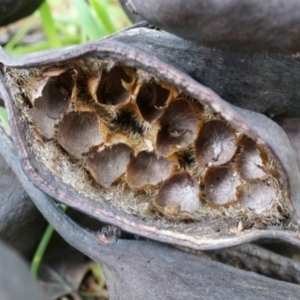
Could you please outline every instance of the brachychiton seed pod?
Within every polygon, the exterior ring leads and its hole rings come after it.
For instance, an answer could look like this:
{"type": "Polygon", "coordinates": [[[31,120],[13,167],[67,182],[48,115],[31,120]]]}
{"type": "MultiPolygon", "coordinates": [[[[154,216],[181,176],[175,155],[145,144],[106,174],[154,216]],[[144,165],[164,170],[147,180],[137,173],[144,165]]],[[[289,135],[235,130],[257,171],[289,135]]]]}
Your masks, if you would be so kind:
{"type": "MultiPolygon", "coordinates": [[[[75,47],[12,58],[2,51],[0,55],[2,67],[0,91],[9,113],[14,141],[27,175],[36,186],[59,201],[78,209],[102,221],[117,225],[123,230],[161,241],[198,249],[213,249],[237,244],[266,236],[284,239],[291,239],[300,214],[300,180],[295,156],[287,137],[278,125],[264,115],[233,106],[222,99],[215,93],[172,65],[157,58],[154,48],[152,56],[133,43],[118,42],[116,37],[75,47]],[[53,120],[50,135],[41,124],[49,118],[53,120]],[[33,118],[33,108],[41,110],[40,119],[33,118]],[[38,98],[34,94],[43,95],[38,98]]],[[[132,33],[132,40],[140,38],[132,33]]],[[[130,36],[130,30],[124,34],[130,36]]]]}
{"type": "Polygon", "coordinates": [[[129,9],[153,25],[189,40],[215,47],[226,48],[247,51],[266,51],[286,53],[295,53],[300,51],[300,44],[299,40],[300,34],[300,2],[296,0],[285,1],[285,0],[270,1],[250,0],[229,0],[225,1],[215,0],[177,0],[147,1],[147,4],[142,0],[127,0],[127,4],[129,9]]]}

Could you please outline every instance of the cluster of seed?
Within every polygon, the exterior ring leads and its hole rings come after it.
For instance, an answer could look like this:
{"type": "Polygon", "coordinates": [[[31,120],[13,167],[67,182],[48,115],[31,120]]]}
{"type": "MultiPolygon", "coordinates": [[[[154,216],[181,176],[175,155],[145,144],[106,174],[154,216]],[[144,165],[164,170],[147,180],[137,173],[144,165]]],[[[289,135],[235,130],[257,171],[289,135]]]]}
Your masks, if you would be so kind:
{"type": "Polygon", "coordinates": [[[81,163],[96,184],[106,189],[119,184],[125,185],[130,189],[137,191],[150,188],[157,191],[153,200],[153,208],[168,216],[183,212],[191,215],[200,210],[203,203],[212,207],[227,206],[238,203],[250,212],[256,215],[262,214],[273,206],[279,196],[276,184],[276,171],[266,151],[215,113],[211,109],[188,96],[181,93],[176,88],[165,83],[152,76],[143,76],[135,69],[115,64],[88,74],[79,68],[55,68],[45,71],[31,85],[28,97],[31,104],[29,111],[32,124],[39,135],[45,140],[56,140],[60,146],[72,159],[81,163]]]}

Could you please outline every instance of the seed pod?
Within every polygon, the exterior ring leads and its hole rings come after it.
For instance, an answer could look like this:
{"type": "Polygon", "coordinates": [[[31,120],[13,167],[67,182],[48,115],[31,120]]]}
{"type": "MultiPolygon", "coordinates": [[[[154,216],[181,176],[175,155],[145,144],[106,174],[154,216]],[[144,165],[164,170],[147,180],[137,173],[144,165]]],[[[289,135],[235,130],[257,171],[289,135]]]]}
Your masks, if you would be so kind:
{"type": "MultiPolygon", "coordinates": [[[[284,117],[295,117],[300,116],[300,102],[296,100],[300,98],[300,63],[298,55],[292,55],[273,53],[251,53],[243,51],[235,51],[200,45],[193,43],[162,31],[151,30],[144,28],[136,28],[110,37],[111,41],[123,42],[130,45],[134,44],[141,50],[150,55],[155,51],[155,56],[161,60],[188,74],[199,82],[215,91],[220,97],[233,104],[240,107],[265,114],[271,117],[279,116],[284,117]]],[[[278,46],[278,39],[275,39],[276,45],[278,46]]],[[[172,2],[173,9],[177,6],[172,2]]],[[[232,32],[236,33],[236,26],[232,32]]],[[[182,18],[176,20],[181,22],[182,18]]],[[[247,50],[250,45],[250,42],[247,46],[247,50]]],[[[162,5],[158,5],[160,10],[162,5]]],[[[261,30],[255,32],[261,33],[261,30]]],[[[192,30],[189,32],[196,32],[192,30]]]]}
{"type": "MultiPolygon", "coordinates": [[[[82,211],[100,220],[120,227],[126,231],[165,242],[200,249],[208,249],[230,246],[263,237],[275,237],[299,243],[293,235],[300,211],[300,180],[295,157],[287,137],[278,125],[263,115],[236,107],[226,102],[215,93],[172,65],[166,63],[156,55],[162,48],[149,46],[147,51],[140,50],[147,46],[131,42],[140,38],[128,32],[120,36],[128,42],[116,42],[117,37],[71,48],[12,58],[0,51],[0,61],[3,68],[0,74],[0,93],[9,112],[13,137],[27,175],[39,188],[59,201],[82,211]],[[199,167],[196,154],[202,151],[196,144],[203,124],[210,122],[224,123],[239,139],[250,138],[259,150],[266,176],[261,178],[263,189],[268,190],[269,182],[273,185],[271,195],[276,197],[271,205],[257,204],[258,210],[253,209],[254,203],[248,202],[251,180],[240,178],[240,187],[233,186],[230,194],[240,190],[241,199],[210,200],[208,180],[210,172],[217,168],[239,173],[237,162],[245,147],[237,141],[235,154],[220,166],[209,166],[204,170],[199,167]],[[142,85],[153,80],[163,87],[170,86],[179,93],[177,98],[168,100],[163,113],[157,120],[144,126],[136,121],[135,111],[127,108],[136,105],[136,88],[132,89],[129,102],[120,107],[114,107],[116,118],[107,117],[105,105],[101,105],[91,98],[86,80],[95,74],[95,66],[101,66],[106,64],[136,70],[137,82],[142,85]],[[78,88],[68,111],[59,118],[58,134],[46,142],[36,139],[36,130],[32,123],[30,112],[26,109],[29,104],[23,88],[27,87],[26,83],[39,77],[43,70],[54,67],[77,70],[76,84],[78,88]],[[97,181],[96,168],[93,164],[90,172],[96,179],[93,183],[85,168],[87,160],[93,158],[91,155],[121,142],[129,146],[133,152],[124,174],[117,173],[97,181]],[[199,207],[182,210],[183,204],[177,199],[168,205],[169,194],[181,189],[181,181],[175,178],[191,178],[192,186],[198,186],[200,192],[192,188],[192,203],[198,203],[199,207]],[[173,214],[171,220],[163,214],[172,209],[178,213],[173,214]],[[241,231],[235,226],[246,221],[247,227],[241,231]],[[190,215],[189,222],[185,222],[181,217],[182,212],[190,215]],[[292,222],[286,227],[282,226],[289,218],[292,222]],[[158,194],[167,196],[156,202],[158,194]],[[141,170],[139,162],[140,157],[145,167],[141,170]],[[242,189],[243,184],[249,184],[249,188],[242,189]],[[149,55],[150,48],[157,52],[149,55]],[[167,132],[167,138],[159,136],[167,132]],[[150,147],[153,140],[155,147],[150,147]],[[110,187],[104,189],[102,184],[110,187]],[[165,188],[170,185],[171,191],[165,188]],[[64,147],[65,152],[57,141],[64,147]]],[[[173,52],[174,60],[188,63],[187,51],[173,52]]],[[[164,58],[169,41],[166,34],[155,31],[162,39],[160,43],[164,44],[164,58]]],[[[223,181],[227,173],[220,172],[223,181]]],[[[126,166],[126,158],[121,164],[126,166]]]]}
{"type": "Polygon", "coordinates": [[[300,118],[284,118],[282,119],[276,120],[276,121],[283,129],[286,133],[292,145],[296,155],[299,170],[300,168],[300,118]]]}
{"type": "Polygon", "coordinates": [[[232,0],[224,2],[204,0],[199,1],[191,0],[187,1],[183,0],[157,2],[151,1],[145,2],[141,0],[129,0],[130,7],[133,11],[151,24],[189,40],[217,47],[221,47],[251,51],[255,51],[260,50],[264,51],[287,52],[294,53],[300,50],[299,34],[300,5],[298,1],[285,1],[269,2],[257,0],[252,0],[238,1],[232,0]],[[280,18],[281,22],[277,22],[280,18]]]}

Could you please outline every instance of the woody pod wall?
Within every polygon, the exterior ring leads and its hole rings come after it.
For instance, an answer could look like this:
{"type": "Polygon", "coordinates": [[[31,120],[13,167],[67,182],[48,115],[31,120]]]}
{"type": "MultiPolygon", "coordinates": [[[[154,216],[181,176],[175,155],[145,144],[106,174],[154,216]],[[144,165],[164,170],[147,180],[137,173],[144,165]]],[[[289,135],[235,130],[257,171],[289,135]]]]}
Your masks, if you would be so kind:
{"type": "MultiPolygon", "coordinates": [[[[35,186],[55,199],[104,222],[115,225],[123,230],[159,241],[197,249],[216,249],[267,237],[285,240],[298,245],[295,233],[299,216],[299,174],[294,152],[286,135],[278,125],[261,113],[291,115],[289,104],[279,110],[280,96],[273,112],[258,92],[251,105],[244,94],[243,101],[236,101],[237,97],[222,100],[213,90],[221,87],[223,67],[215,69],[215,80],[208,81],[211,89],[201,84],[208,69],[199,59],[199,54],[206,63],[210,54],[209,48],[202,48],[167,33],[145,28],[127,29],[106,39],[70,48],[15,57],[10,57],[2,50],[0,57],[2,67],[0,92],[9,114],[13,139],[25,173],[35,186]],[[243,103],[247,103],[247,109],[252,105],[255,112],[243,108],[243,103]]],[[[281,62],[281,69],[274,62],[264,67],[274,71],[267,84],[271,84],[294,60],[293,56],[275,55],[271,58],[281,62]]],[[[229,52],[218,51],[217,56],[225,61],[234,59],[229,52]]],[[[260,56],[255,54],[253,61],[259,65],[260,56]]],[[[295,59],[295,70],[290,70],[296,77],[298,64],[295,59]]],[[[236,76],[245,69],[236,66],[236,76]]],[[[296,93],[291,81],[289,93],[296,93]]],[[[254,91],[258,82],[254,80],[251,85],[254,91]]],[[[237,93],[243,89],[238,83],[237,93]]],[[[292,114],[297,115],[297,110],[293,109],[292,114]]],[[[234,86],[233,77],[230,85],[234,86]]]]}

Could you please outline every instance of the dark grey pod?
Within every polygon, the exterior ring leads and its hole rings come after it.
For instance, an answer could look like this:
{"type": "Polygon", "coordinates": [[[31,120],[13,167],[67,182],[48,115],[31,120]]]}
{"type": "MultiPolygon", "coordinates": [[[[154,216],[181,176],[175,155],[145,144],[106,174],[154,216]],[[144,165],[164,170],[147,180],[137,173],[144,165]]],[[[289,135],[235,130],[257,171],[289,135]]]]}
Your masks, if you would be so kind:
{"type": "Polygon", "coordinates": [[[144,28],[129,29],[109,37],[108,39],[131,45],[143,52],[153,55],[167,63],[186,73],[202,84],[212,89],[225,100],[237,106],[265,114],[270,117],[295,117],[300,116],[300,62],[297,56],[292,55],[268,53],[247,53],[239,51],[232,51],[207,47],[195,44],[171,34],[161,31],[144,28]]]}
{"type": "MultiPolygon", "coordinates": [[[[146,51],[141,50],[142,45],[135,31],[120,34],[127,42],[118,41],[118,35],[108,39],[75,47],[12,58],[1,52],[2,71],[0,91],[9,113],[14,141],[26,174],[37,187],[57,200],[84,212],[104,222],[113,224],[126,231],[164,242],[199,249],[211,249],[235,245],[256,239],[270,237],[282,239],[298,244],[294,234],[300,211],[299,194],[299,175],[295,157],[287,137],[279,126],[263,115],[234,106],[226,102],[215,93],[173,66],[172,62],[165,63],[159,51],[150,54],[150,45],[146,51]],[[128,169],[103,188],[86,164],[86,159],[106,155],[113,146],[122,142],[135,151],[129,160],[134,160],[138,153],[145,151],[152,153],[153,165],[145,163],[139,172],[150,172],[146,184],[129,189],[127,179],[128,169]],[[69,108],[54,119],[54,132],[53,139],[44,136],[37,123],[31,118],[30,109],[35,108],[36,96],[47,98],[45,84],[49,82],[53,88],[64,96],[67,87],[57,81],[57,76],[70,69],[76,75],[69,108]],[[72,134],[64,134],[65,139],[72,136],[84,138],[86,132],[92,132],[101,137],[96,144],[91,144],[75,156],[56,138],[56,132],[61,133],[62,120],[71,115],[83,114],[91,116],[83,127],[75,119],[74,126],[69,126],[72,134]],[[208,198],[206,174],[207,170],[239,178],[235,184],[236,189],[225,202],[208,198]],[[218,142],[209,147],[214,152],[202,169],[192,157],[196,146],[215,141],[202,142],[208,135],[201,138],[201,127],[210,120],[219,120],[233,129],[228,139],[223,131],[226,126],[213,128],[212,135],[218,142]],[[264,176],[250,180],[241,176],[235,162],[245,148],[242,137],[250,138],[256,144],[255,164],[265,172],[264,176]],[[144,120],[135,101],[142,86],[153,86],[154,82],[161,87],[146,100],[148,106],[161,111],[148,121],[144,120]],[[123,70],[116,75],[119,96],[124,100],[105,103],[99,102],[99,95],[107,95],[113,90],[114,80],[103,87],[100,82],[103,72],[113,72],[115,65],[123,70]],[[168,174],[153,176],[159,168],[153,155],[158,155],[169,167],[168,174]],[[251,191],[257,186],[262,186],[268,195],[266,199],[257,198],[251,203],[251,191]],[[236,153],[223,160],[221,166],[217,163],[222,154],[228,147],[228,143],[234,143],[236,153]],[[164,146],[155,137],[166,133],[171,144],[164,146]],[[182,201],[199,199],[199,204],[185,209],[182,201]],[[293,220],[285,230],[281,228],[289,219],[293,220]],[[130,98],[122,98],[130,90],[130,98]],[[74,135],[73,130],[79,130],[80,134],[74,135]],[[173,194],[179,197],[172,201],[173,194]],[[87,128],[90,121],[92,130],[87,128]],[[19,86],[27,87],[20,91],[19,86]]],[[[183,51],[172,52],[174,61],[182,59],[187,62],[190,57],[187,51],[183,51]]],[[[164,34],[151,31],[155,35],[160,37],[162,45],[173,47],[174,37],[169,41],[164,34]]],[[[221,188],[229,186],[224,182],[221,175],[221,188]]],[[[69,143],[81,143],[79,138],[69,143]]]]}
{"type": "Polygon", "coordinates": [[[26,1],[14,0],[10,0],[3,2],[0,5],[0,26],[4,26],[23,18],[29,15],[35,11],[43,1],[43,0],[26,1]]]}
{"type": "Polygon", "coordinates": [[[4,299],[12,299],[19,300],[24,299],[41,300],[45,300],[49,299],[39,285],[30,276],[30,272],[29,268],[27,264],[21,256],[13,249],[1,241],[0,242],[0,247],[1,251],[0,260],[1,269],[0,274],[0,279],[1,297],[4,299]],[[18,281],[18,285],[14,284],[18,281]]]}
{"type": "Polygon", "coordinates": [[[152,30],[144,28],[136,28],[110,37],[110,39],[133,45],[144,52],[151,54],[155,53],[155,56],[188,74],[202,84],[212,89],[224,99],[229,102],[237,106],[265,114],[272,118],[276,116],[287,117],[295,117],[300,115],[300,62],[296,55],[279,54],[271,53],[254,53],[221,49],[199,45],[190,42],[176,36],[162,31],[152,30]]]}
{"type": "Polygon", "coordinates": [[[288,53],[294,53],[300,51],[300,44],[299,40],[300,34],[299,26],[300,14],[300,3],[298,0],[286,1],[282,0],[274,1],[246,0],[241,1],[235,0],[226,1],[218,0],[203,0],[199,1],[193,0],[186,1],[182,0],[171,1],[169,0],[145,2],[141,0],[127,0],[129,8],[135,13],[139,15],[153,25],[189,40],[220,48],[224,48],[247,51],[266,51],[288,53]]]}
{"type": "MultiPolygon", "coordinates": [[[[54,200],[33,186],[22,170],[13,146],[11,142],[4,133],[0,132],[1,139],[0,150],[1,154],[9,157],[9,162],[26,190],[43,214],[61,236],[70,244],[100,264],[104,272],[111,299],[121,299],[125,298],[138,299],[152,299],[159,295],[168,299],[172,299],[174,295],[183,294],[189,299],[198,299],[200,294],[203,298],[224,299],[240,299],[241,295],[246,299],[297,299],[300,287],[296,284],[290,284],[290,282],[299,282],[299,262],[277,255],[257,246],[251,245],[244,245],[227,249],[216,250],[206,254],[196,251],[202,257],[182,251],[171,246],[151,241],[120,239],[110,247],[99,242],[99,233],[86,229],[86,224],[82,227],[75,223],[65,214],[61,210],[54,200]],[[240,263],[247,268],[249,272],[230,267],[205,258],[215,256],[220,260],[230,264],[234,257],[234,263],[240,263]],[[283,282],[265,277],[270,275],[270,271],[272,277],[289,282],[283,282]],[[177,272],[176,276],[170,276],[174,271],[174,267],[182,272],[177,272]],[[138,288],[128,289],[134,283],[138,288]],[[261,273],[266,276],[255,274],[255,272],[261,273]]],[[[298,248],[278,241],[285,251],[292,247],[292,253],[298,253],[298,248]]],[[[2,282],[5,290],[6,273],[2,282]]]]}
{"type": "Polygon", "coordinates": [[[0,185],[1,189],[0,202],[1,206],[0,213],[1,218],[0,225],[0,238],[7,243],[18,250],[25,257],[30,258],[33,254],[41,238],[46,226],[46,222],[38,211],[29,197],[18,181],[15,175],[7,165],[0,155],[0,166],[1,176],[0,185]]]}

